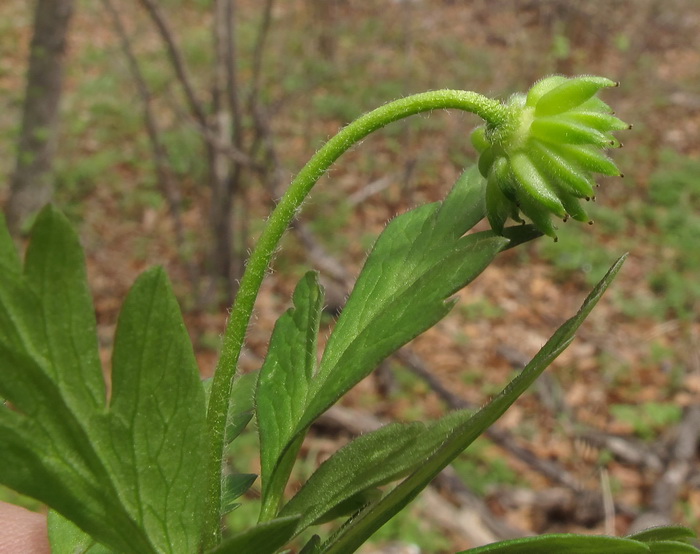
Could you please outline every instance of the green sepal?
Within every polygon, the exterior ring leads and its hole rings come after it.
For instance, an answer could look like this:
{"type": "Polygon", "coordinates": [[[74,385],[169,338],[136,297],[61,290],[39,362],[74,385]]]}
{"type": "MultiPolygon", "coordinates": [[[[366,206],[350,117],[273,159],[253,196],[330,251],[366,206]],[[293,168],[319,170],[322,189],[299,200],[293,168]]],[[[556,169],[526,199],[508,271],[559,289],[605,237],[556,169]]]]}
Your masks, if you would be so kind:
{"type": "Polygon", "coordinates": [[[479,153],[482,153],[486,148],[490,146],[490,142],[486,139],[486,129],[484,125],[482,125],[474,129],[470,135],[470,139],[473,146],[479,153]]]}
{"type": "Polygon", "coordinates": [[[580,105],[588,100],[592,97],[601,89],[607,87],[617,86],[617,83],[609,79],[595,76],[583,76],[569,79],[568,79],[546,93],[540,98],[535,107],[535,117],[556,115],[572,109],[580,105]]]}
{"type": "Polygon", "coordinates": [[[614,114],[614,110],[605,102],[597,96],[594,96],[588,100],[580,105],[577,109],[589,111],[596,111],[609,114],[614,114]]]}
{"type": "Polygon", "coordinates": [[[560,116],[553,116],[549,117],[538,117],[531,124],[530,129],[532,136],[548,143],[561,144],[586,144],[593,145],[599,148],[607,148],[619,146],[619,141],[612,135],[608,133],[603,133],[585,125],[575,122],[568,121],[560,116]]]}
{"type": "Polygon", "coordinates": [[[527,153],[521,152],[512,155],[510,161],[511,169],[520,188],[517,195],[518,202],[522,204],[527,196],[527,203],[533,206],[537,205],[540,211],[544,209],[560,217],[564,217],[566,212],[560,200],[552,189],[546,178],[527,153]]]}
{"type": "Polygon", "coordinates": [[[564,160],[570,160],[581,166],[585,170],[609,176],[621,176],[621,172],[617,166],[610,158],[600,151],[592,146],[580,145],[548,144],[547,148],[564,160]]]}
{"type": "Polygon", "coordinates": [[[512,214],[513,208],[513,203],[504,195],[499,183],[499,175],[502,175],[503,170],[509,171],[506,158],[500,158],[495,162],[495,166],[489,175],[487,182],[485,194],[486,208],[487,217],[491,226],[495,233],[502,234],[504,226],[508,218],[512,214]]]}
{"type": "MultiPolygon", "coordinates": [[[[478,161],[478,167],[480,174],[484,177],[488,177],[496,158],[495,159],[494,151],[493,147],[489,146],[479,155],[478,161]]],[[[503,159],[499,157],[498,159],[503,159]]]]}
{"type": "Polygon", "coordinates": [[[526,105],[529,107],[535,107],[541,98],[547,93],[566,81],[566,77],[559,75],[552,75],[539,80],[529,89],[527,96],[526,105]]]}
{"type": "Polygon", "coordinates": [[[559,191],[559,197],[568,215],[575,220],[587,223],[592,223],[591,219],[582,206],[579,199],[571,195],[565,191],[559,191]]]}
{"type": "Polygon", "coordinates": [[[545,145],[537,141],[533,141],[530,145],[532,158],[538,160],[538,167],[543,168],[550,178],[571,195],[580,198],[592,198],[595,194],[594,190],[595,182],[588,171],[577,166],[573,156],[560,155],[558,148],[553,145],[545,145]]]}
{"type": "MultiPolygon", "coordinates": [[[[543,211],[541,206],[526,195],[523,195],[518,206],[521,212],[530,219],[537,229],[546,235],[551,237],[557,240],[556,228],[552,222],[550,213],[543,211]]],[[[565,212],[561,217],[565,218],[565,212]]]]}
{"type": "Polygon", "coordinates": [[[626,130],[630,130],[630,125],[612,115],[598,111],[588,110],[572,110],[558,116],[563,119],[578,124],[587,126],[597,130],[600,132],[605,133],[613,131],[626,130]]]}

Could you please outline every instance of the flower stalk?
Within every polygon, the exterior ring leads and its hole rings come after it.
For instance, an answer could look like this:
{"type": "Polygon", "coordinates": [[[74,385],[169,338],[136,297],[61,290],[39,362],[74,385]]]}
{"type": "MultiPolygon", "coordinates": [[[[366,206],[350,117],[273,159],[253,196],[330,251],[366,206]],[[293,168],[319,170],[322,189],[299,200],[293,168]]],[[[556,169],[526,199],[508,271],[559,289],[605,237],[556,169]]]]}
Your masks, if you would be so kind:
{"type": "Polygon", "coordinates": [[[296,215],[304,200],[318,180],[342,154],[373,132],[395,121],[420,113],[441,109],[456,109],[476,114],[496,129],[508,120],[508,110],[502,103],[473,92],[453,90],[440,90],[413,95],[384,105],[362,116],[344,128],[328,141],[300,171],[272,213],[249,259],[237,293],[223,339],[222,351],[213,380],[207,416],[210,444],[208,463],[209,487],[205,518],[205,547],[212,547],[218,544],[220,532],[220,504],[224,437],[232,385],[244,339],[260,286],[282,236],[296,215]]]}
{"type": "Polygon", "coordinates": [[[204,526],[204,549],[213,547],[219,542],[222,465],[230,397],[238,361],[259,289],[281,238],[316,182],[342,154],[376,130],[405,117],[438,109],[456,109],[476,114],[486,122],[472,134],[472,143],[479,152],[479,169],[487,180],[486,205],[488,219],[494,231],[500,234],[508,217],[521,221],[520,212],[529,217],[537,228],[545,234],[557,237],[549,216],[590,221],[577,200],[594,197],[592,173],[620,175],[613,162],[597,150],[620,145],[610,132],[629,127],[614,116],[607,105],[594,96],[600,89],[616,85],[613,81],[597,77],[568,78],[553,75],[536,83],[526,95],[514,95],[506,104],[472,92],[453,90],[442,90],[413,95],[384,105],[362,116],[342,129],[323,146],[300,171],[272,213],[246,266],[224,335],[221,355],[214,375],[207,415],[210,444],[208,462],[209,487],[204,526]]]}

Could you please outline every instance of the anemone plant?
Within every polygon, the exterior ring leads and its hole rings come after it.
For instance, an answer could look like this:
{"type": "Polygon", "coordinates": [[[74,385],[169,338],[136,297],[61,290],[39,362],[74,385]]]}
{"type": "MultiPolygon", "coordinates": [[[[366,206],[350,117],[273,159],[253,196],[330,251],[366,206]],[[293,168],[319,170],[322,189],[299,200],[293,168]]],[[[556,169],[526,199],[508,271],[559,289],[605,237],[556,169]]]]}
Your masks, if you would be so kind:
{"type": "MultiPolygon", "coordinates": [[[[303,531],[318,530],[299,550],[304,554],[352,553],[417,496],[437,474],[498,419],[568,345],[623,263],[620,257],[575,315],[561,326],[526,367],[479,411],[457,410],[437,420],[389,424],[350,442],[322,464],[293,496],[287,494],[290,475],[306,433],[317,418],[394,351],[445,317],[454,305],[453,294],[473,280],[502,251],[546,234],[556,236],[551,216],[589,221],[578,200],[594,196],[593,174],[620,175],[616,166],[601,150],[620,145],[611,132],[627,128],[596,95],[616,83],[603,78],[554,76],[538,81],[526,95],[515,95],[505,103],[471,92],[446,90],[417,94],[385,105],[351,122],[316,153],[296,177],[270,217],[249,260],[224,335],[220,359],[213,380],[202,383],[180,311],[164,272],[156,268],[140,275],[123,304],[114,341],[109,396],[100,364],[95,321],[79,239],[61,214],[49,206],[38,216],[23,264],[4,225],[0,231],[0,482],[49,505],[49,539],[54,553],[207,553],[270,554],[290,547],[303,531]],[[290,308],[277,320],[261,369],[244,375],[236,368],[259,288],[278,244],[312,187],[338,157],[375,130],[410,115],[446,107],[481,115],[486,124],[471,135],[480,155],[478,168],[467,169],[443,201],[420,206],[393,219],[377,240],[319,359],[317,339],[324,295],[316,273],[308,272],[297,284],[290,308]],[[233,534],[222,529],[222,519],[247,499],[243,495],[258,477],[225,466],[227,456],[236,457],[238,436],[254,417],[260,438],[261,504],[258,524],[233,534]],[[337,529],[321,538],[319,523],[339,520],[337,529]],[[505,226],[508,216],[520,222],[522,212],[534,225],[505,226]],[[486,216],[493,229],[476,232],[472,228],[486,216]]],[[[688,529],[668,527],[625,538],[553,535],[495,544],[470,551],[480,552],[695,552],[688,529]]]]}

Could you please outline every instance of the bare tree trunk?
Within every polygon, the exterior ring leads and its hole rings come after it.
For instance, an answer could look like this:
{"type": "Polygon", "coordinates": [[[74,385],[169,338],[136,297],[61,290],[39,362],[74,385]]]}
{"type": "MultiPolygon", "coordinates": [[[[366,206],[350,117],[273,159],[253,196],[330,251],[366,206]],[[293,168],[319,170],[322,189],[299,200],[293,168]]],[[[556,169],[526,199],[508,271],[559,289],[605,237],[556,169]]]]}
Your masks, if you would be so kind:
{"type": "Polygon", "coordinates": [[[16,168],[11,180],[11,190],[6,209],[9,230],[16,236],[27,219],[51,199],[53,193],[52,170],[52,160],[55,148],[59,101],[61,95],[63,71],[67,32],[73,9],[73,0],[36,0],[34,30],[29,59],[29,65],[21,128],[18,144],[16,168]]]}

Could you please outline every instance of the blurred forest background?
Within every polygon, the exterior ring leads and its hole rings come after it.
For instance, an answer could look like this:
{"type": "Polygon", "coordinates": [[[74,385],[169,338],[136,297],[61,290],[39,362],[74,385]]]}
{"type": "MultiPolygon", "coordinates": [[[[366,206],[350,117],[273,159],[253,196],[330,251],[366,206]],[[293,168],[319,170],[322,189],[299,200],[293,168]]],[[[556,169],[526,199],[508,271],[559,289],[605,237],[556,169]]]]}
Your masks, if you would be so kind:
{"type": "MultiPolygon", "coordinates": [[[[345,123],[384,102],[427,89],[458,88],[506,97],[550,73],[603,75],[622,82],[603,96],[634,129],[620,137],[626,146],[613,154],[625,177],[603,180],[592,214],[594,226],[561,225],[558,244],[546,238],[502,255],[464,294],[451,316],[385,363],[314,428],[299,464],[300,481],[347,438],[389,420],[435,417],[451,407],[482,404],[525,364],[556,328],[575,311],[590,288],[620,253],[632,253],[622,272],[569,349],[518,404],[407,511],[381,531],[366,552],[441,552],[531,533],[572,531],[618,534],[669,520],[700,529],[700,247],[700,4],[695,0],[170,0],[39,0],[45,43],[35,62],[46,65],[37,77],[58,78],[44,90],[62,90],[60,109],[26,137],[25,99],[36,2],[0,1],[0,198],[19,237],[28,229],[30,202],[51,198],[77,225],[85,247],[106,367],[119,305],[140,271],[155,264],[165,265],[179,295],[204,377],[212,373],[228,307],[246,256],[276,199],[313,152],[345,123]],[[65,57],[59,54],[65,26],[65,57]]],[[[325,336],[373,240],[389,218],[423,202],[439,200],[476,156],[468,140],[477,118],[445,111],[391,125],[342,158],[314,190],[263,287],[241,369],[258,369],[275,319],[288,307],[295,281],[310,265],[319,269],[329,294],[325,336]]],[[[251,431],[236,464],[256,472],[256,436],[251,431]]],[[[251,524],[255,510],[233,512],[231,529],[251,524]]],[[[42,508],[3,490],[1,498],[42,508]]]]}

